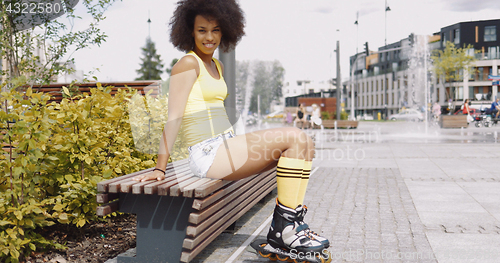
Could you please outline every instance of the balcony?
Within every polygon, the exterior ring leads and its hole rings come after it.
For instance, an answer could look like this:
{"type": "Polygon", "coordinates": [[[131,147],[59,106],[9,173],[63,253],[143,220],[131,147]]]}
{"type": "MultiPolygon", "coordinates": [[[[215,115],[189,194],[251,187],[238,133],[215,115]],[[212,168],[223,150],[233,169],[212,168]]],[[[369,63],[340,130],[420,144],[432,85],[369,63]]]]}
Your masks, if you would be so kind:
{"type": "Polygon", "coordinates": [[[475,58],[478,60],[487,60],[500,59],[500,52],[483,52],[485,53],[480,52],[480,53],[475,54],[475,58]]]}

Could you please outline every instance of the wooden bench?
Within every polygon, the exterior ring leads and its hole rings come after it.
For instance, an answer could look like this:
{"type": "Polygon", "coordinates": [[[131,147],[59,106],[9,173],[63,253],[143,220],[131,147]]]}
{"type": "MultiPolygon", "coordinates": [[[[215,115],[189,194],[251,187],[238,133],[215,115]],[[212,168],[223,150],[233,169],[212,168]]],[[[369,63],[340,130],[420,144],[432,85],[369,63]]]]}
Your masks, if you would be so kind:
{"type": "Polygon", "coordinates": [[[467,115],[441,115],[440,118],[439,123],[441,128],[460,128],[462,127],[467,128],[468,126],[467,119],[467,115]]]}
{"type": "Polygon", "coordinates": [[[186,159],[168,164],[165,180],[159,181],[138,182],[131,179],[135,176],[152,171],[153,168],[101,182],[97,186],[98,193],[97,202],[103,205],[97,207],[97,216],[103,216],[116,211],[137,214],[136,257],[118,256],[118,262],[189,262],[221,233],[276,187],[276,169],[265,172],[237,181],[214,180],[205,178],[201,179],[193,176],[186,159]]]}
{"type": "Polygon", "coordinates": [[[349,129],[353,128],[354,129],[358,127],[358,121],[342,120],[322,120],[322,126],[325,128],[335,128],[335,122],[337,128],[345,128],[349,129]]]}
{"type": "MultiPolygon", "coordinates": [[[[138,90],[139,94],[144,95],[151,90],[152,90],[151,96],[156,96],[161,94],[161,80],[152,80],[150,81],[142,81],[120,82],[100,82],[102,87],[113,86],[111,93],[113,95],[117,93],[118,89],[127,89],[127,87],[138,90]]],[[[69,87],[71,83],[56,83],[54,84],[45,85],[39,86],[34,86],[33,89],[35,91],[49,93],[51,96],[49,103],[53,101],[60,102],[63,98],[62,86],[69,87]]],[[[97,88],[97,82],[90,82],[88,83],[77,83],[73,84],[73,87],[78,87],[77,89],[80,94],[85,92],[90,93],[90,88],[97,88]]]]}

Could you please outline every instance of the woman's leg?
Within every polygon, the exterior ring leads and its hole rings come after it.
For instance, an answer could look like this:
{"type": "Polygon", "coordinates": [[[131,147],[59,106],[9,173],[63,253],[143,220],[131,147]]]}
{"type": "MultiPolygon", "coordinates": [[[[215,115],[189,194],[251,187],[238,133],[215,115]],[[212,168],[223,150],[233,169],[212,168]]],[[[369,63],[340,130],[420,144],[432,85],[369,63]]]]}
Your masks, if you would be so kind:
{"type": "Polygon", "coordinates": [[[232,138],[225,141],[218,150],[213,164],[206,175],[210,178],[221,178],[231,180],[237,180],[252,175],[277,163],[277,175],[278,197],[276,206],[273,215],[273,220],[267,236],[266,253],[271,253],[277,249],[296,250],[303,253],[321,253],[324,248],[322,243],[309,234],[307,227],[299,226],[306,212],[297,204],[297,197],[301,189],[302,175],[305,159],[312,160],[310,148],[312,141],[305,133],[296,128],[280,128],[253,132],[232,138]]]}
{"type": "MultiPolygon", "coordinates": [[[[302,174],[300,186],[296,201],[297,205],[301,207],[298,210],[298,215],[297,219],[300,225],[305,224],[304,219],[305,215],[307,212],[307,206],[304,205],[304,200],[306,192],[307,187],[309,180],[312,167],[312,161],[315,155],[315,145],[313,140],[308,136],[308,145],[307,150],[306,157],[302,174]]],[[[330,245],[329,240],[321,236],[307,228],[305,231],[316,240],[319,241],[327,249],[330,245]]]]}
{"type": "Polygon", "coordinates": [[[293,209],[298,206],[297,202],[297,196],[300,190],[302,172],[304,165],[304,160],[307,154],[307,144],[308,136],[303,132],[295,128],[280,128],[253,132],[226,140],[218,150],[213,164],[207,173],[207,177],[230,180],[237,180],[257,173],[269,167],[277,162],[277,171],[278,199],[284,205],[293,209]]]}
{"type": "Polygon", "coordinates": [[[305,159],[304,166],[301,178],[300,188],[297,197],[297,205],[303,205],[303,203],[310,175],[312,166],[312,161],[315,155],[315,145],[313,140],[308,136],[307,137],[307,147],[305,159]]]}
{"type": "Polygon", "coordinates": [[[285,157],[304,160],[306,156],[308,136],[299,129],[290,127],[280,128],[257,131],[234,137],[227,140],[219,147],[214,161],[207,174],[207,178],[231,180],[236,180],[244,178],[257,173],[267,168],[278,161],[281,156],[285,157]]]}

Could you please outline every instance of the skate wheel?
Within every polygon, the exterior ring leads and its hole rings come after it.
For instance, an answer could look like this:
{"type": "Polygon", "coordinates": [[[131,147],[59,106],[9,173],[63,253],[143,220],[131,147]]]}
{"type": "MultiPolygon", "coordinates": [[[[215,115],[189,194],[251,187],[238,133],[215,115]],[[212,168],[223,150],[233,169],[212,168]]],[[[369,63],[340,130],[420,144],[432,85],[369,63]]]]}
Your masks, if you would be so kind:
{"type": "Polygon", "coordinates": [[[325,260],[321,262],[330,263],[332,260],[332,256],[330,252],[331,251],[325,250],[323,251],[324,255],[323,260],[325,260]]]}
{"type": "Polygon", "coordinates": [[[289,262],[290,258],[287,256],[286,256],[282,258],[280,255],[276,254],[276,256],[277,260],[285,262],[283,261],[285,261],[289,262]]]}
{"type": "Polygon", "coordinates": [[[276,261],[276,257],[274,253],[264,253],[260,251],[259,252],[258,251],[259,255],[265,258],[268,258],[273,261],[276,261]]]}
{"type": "MultiPolygon", "coordinates": [[[[276,254],[269,252],[271,253],[265,253],[261,251],[258,251],[259,255],[265,258],[267,258],[272,261],[276,261],[277,259],[276,254]]],[[[264,243],[263,243],[258,246],[262,248],[266,246],[266,244],[264,243]]]]}
{"type": "Polygon", "coordinates": [[[327,258],[320,256],[314,256],[317,258],[313,261],[305,261],[297,259],[294,259],[293,262],[296,263],[328,263],[332,260],[329,254],[327,258]]]}

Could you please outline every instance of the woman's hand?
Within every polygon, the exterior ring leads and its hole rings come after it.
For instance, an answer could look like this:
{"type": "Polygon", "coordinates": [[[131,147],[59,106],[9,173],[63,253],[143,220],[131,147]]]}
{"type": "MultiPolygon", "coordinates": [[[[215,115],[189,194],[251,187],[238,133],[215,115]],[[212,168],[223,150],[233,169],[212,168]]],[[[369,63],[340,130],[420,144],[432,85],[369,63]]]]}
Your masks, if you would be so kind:
{"type": "Polygon", "coordinates": [[[150,180],[155,180],[160,181],[164,179],[165,178],[165,174],[162,171],[156,170],[142,175],[140,175],[133,177],[133,180],[143,182],[150,180]]]}

